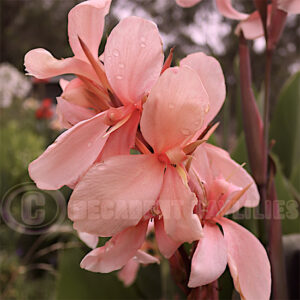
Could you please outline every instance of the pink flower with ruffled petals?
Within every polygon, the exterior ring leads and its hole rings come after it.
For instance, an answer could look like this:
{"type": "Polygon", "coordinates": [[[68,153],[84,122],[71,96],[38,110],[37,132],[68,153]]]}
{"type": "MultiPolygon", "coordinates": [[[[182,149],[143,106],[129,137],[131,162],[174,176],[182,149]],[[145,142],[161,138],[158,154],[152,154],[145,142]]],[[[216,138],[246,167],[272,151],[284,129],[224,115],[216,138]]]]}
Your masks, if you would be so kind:
{"type": "MultiPolygon", "coordinates": [[[[235,32],[238,36],[242,31],[246,39],[252,40],[257,38],[263,36],[264,32],[262,22],[258,11],[248,14],[237,11],[232,5],[231,0],[215,0],[218,9],[221,14],[225,17],[235,20],[239,20],[240,22],[236,28],[235,32]]],[[[268,14],[267,23],[269,26],[271,19],[272,5],[276,5],[276,8],[280,10],[289,14],[300,14],[300,0],[278,0],[268,6],[268,14]]],[[[200,2],[202,0],[176,0],[177,4],[183,7],[191,7],[200,2]]]]}
{"type": "Polygon", "coordinates": [[[193,160],[189,171],[191,178],[190,184],[192,189],[197,195],[199,201],[197,211],[202,221],[203,229],[203,236],[199,241],[193,257],[190,277],[188,286],[192,288],[208,284],[218,279],[225,270],[227,263],[233,278],[235,287],[243,299],[270,299],[271,281],[270,265],[266,251],[255,236],[238,224],[224,217],[225,214],[234,213],[243,206],[248,207],[258,206],[259,196],[255,183],[249,174],[239,165],[232,160],[227,152],[215,146],[204,144],[197,148],[193,155],[193,160]],[[217,224],[222,227],[223,233],[221,231],[217,224]]]}
{"type": "MultiPolygon", "coordinates": [[[[202,53],[195,53],[182,60],[179,67],[167,69],[159,79],[151,91],[144,107],[141,122],[141,131],[145,140],[151,147],[154,153],[146,149],[142,155],[125,155],[109,158],[102,163],[94,165],[81,180],[73,192],[68,207],[70,219],[74,221],[74,229],[101,236],[117,236],[125,234],[127,230],[134,231],[137,237],[143,222],[148,222],[150,218],[154,218],[156,239],[161,253],[167,258],[172,256],[181,243],[198,239],[203,234],[199,219],[193,212],[196,202],[195,194],[191,192],[187,184],[187,175],[184,167],[184,163],[187,157],[185,151],[191,147],[197,146],[197,138],[219,111],[225,98],[225,82],[221,67],[215,59],[202,53]]],[[[93,262],[97,261],[97,267],[90,264],[84,264],[85,268],[102,272],[103,268],[98,264],[108,263],[111,257],[102,255],[103,250],[93,253],[93,262]]],[[[135,252],[143,242],[137,239],[137,244],[130,242],[135,252]]],[[[113,265],[112,269],[119,269],[121,265],[113,265]]],[[[120,248],[119,243],[113,243],[115,248],[120,248]]],[[[131,254],[127,256],[127,261],[131,258],[131,254]]],[[[122,263],[126,262],[125,258],[122,263]]]]}
{"type": "Polygon", "coordinates": [[[146,152],[141,155],[124,155],[108,158],[102,163],[94,165],[81,180],[74,190],[69,203],[69,216],[74,222],[74,229],[102,236],[112,236],[131,226],[135,226],[156,204],[157,199],[164,219],[164,226],[167,233],[177,241],[194,241],[201,233],[201,227],[198,217],[192,213],[196,203],[195,195],[190,191],[184,179],[186,175],[182,165],[186,159],[186,155],[183,150],[193,139],[196,133],[202,128],[204,120],[209,108],[209,100],[208,95],[197,73],[187,66],[166,69],[152,89],[144,106],[141,121],[141,131],[146,141],[152,148],[154,153],[146,152]]]}
{"type": "Polygon", "coordinates": [[[25,59],[26,70],[31,74],[39,78],[45,78],[66,73],[73,73],[79,77],[68,83],[62,81],[63,91],[62,97],[58,98],[58,116],[65,127],[70,129],[65,132],[36,160],[29,165],[29,174],[40,189],[57,189],[66,184],[73,188],[81,177],[95,161],[99,161],[113,155],[128,154],[135,143],[136,132],[140,118],[143,100],[159,77],[162,69],[164,56],[162,49],[162,44],[157,27],[154,23],[137,17],[130,17],[123,20],[115,27],[108,38],[104,55],[104,66],[98,58],[98,48],[101,40],[104,24],[104,17],[109,12],[110,0],[91,0],[79,4],[70,11],[68,29],[70,44],[75,55],[74,57],[61,60],[54,59],[49,52],[43,49],[35,49],[26,54],[25,59]]]}

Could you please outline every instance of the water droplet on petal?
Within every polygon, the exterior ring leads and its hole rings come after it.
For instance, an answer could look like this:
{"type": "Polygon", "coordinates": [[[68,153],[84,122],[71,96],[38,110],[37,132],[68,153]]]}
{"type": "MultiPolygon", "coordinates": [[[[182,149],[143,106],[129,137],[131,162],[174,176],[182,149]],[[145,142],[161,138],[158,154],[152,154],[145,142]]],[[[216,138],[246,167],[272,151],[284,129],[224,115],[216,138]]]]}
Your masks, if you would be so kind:
{"type": "Polygon", "coordinates": [[[141,42],[145,42],[146,40],[146,38],[144,37],[142,37],[140,38],[141,42]]]}
{"type": "Polygon", "coordinates": [[[115,49],[114,49],[112,53],[115,57],[118,57],[120,54],[119,50],[115,49]]]}
{"type": "Polygon", "coordinates": [[[191,133],[192,132],[188,129],[186,128],[182,128],[184,129],[181,129],[182,134],[186,136],[190,135],[191,133]]]}
{"type": "Polygon", "coordinates": [[[110,56],[108,56],[108,60],[111,60],[113,58],[110,56]]]}
{"type": "Polygon", "coordinates": [[[141,43],[140,45],[143,49],[144,47],[145,49],[146,45],[145,43],[141,43]]]}
{"type": "Polygon", "coordinates": [[[120,62],[119,67],[120,69],[124,69],[125,68],[125,64],[121,63],[120,62]]]}
{"type": "Polygon", "coordinates": [[[90,144],[89,142],[87,146],[89,147],[93,146],[92,145],[91,141],[90,144]]]}
{"type": "Polygon", "coordinates": [[[118,75],[115,77],[119,80],[122,80],[123,78],[123,76],[122,75],[118,75]]]}

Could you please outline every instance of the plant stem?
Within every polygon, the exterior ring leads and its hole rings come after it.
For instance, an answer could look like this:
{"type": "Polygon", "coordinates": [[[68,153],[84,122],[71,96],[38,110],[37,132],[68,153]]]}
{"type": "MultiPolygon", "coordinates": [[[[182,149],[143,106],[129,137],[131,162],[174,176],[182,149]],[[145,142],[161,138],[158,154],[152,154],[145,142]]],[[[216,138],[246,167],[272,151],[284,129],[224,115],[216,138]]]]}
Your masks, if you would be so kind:
{"type": "Polygon", "coordinates": [[[271,213],[268,233],[269,241],[268,250],[272,268],[271,269],[273,283],[272,288],[272,293],[273,299],[288,299],[287,286],[286,270],[284,257],[284,253],[282,241],[282,231],[280,211],[274,181],[272,181],[271,185],[268,191],[269,206],[268,210],[270,214],[271,213]]]}
{"type": "Polygon", "coordinates": [[[255,180],[259,188],[261,199],[260,205],[261,211],[264,215],[264,223],[261,229],[261,232],[268,246],[268,249],[272,272],[272,293],[273,299],[287,299],[286,278],[284,263],[282,240],[281,223],[279,212],[279,208],[274,185],[273,178],[270,181],[268,168],[269,150],[269,118],[271,73],[272,59],[272,50],[267,48],[266,55],[265,78],[265,93],[263,119],[263,123],[261,117],[258,111],[252,88],[251,73],[251,66],[248,45],[242,34],[240,40],[240,72],[242,100],[242,108],[245,134],[250,165],[255,180]]]}
{"type": "Polygon", "coordinates": [[[241,92],[242,106],[243,124],[250,166],[252,174],[258,186],[264,186],[264,176],[265,172],[262,154],[264,151],[263,123],[257,106],[252,87],[251,66],[249,50],[247,42],[241,33],[239,44],[239,53],[240,61],[239,65],[240,69],[240,76],[241,92]]]}
{"type": "Polygon", "coordinates": [[[273,51],[268,49],[266,51],[265,80],[265,87],[264,108],[263,114],[264,134],[264,148],[263,146],[264,151],[263,155],[264,159],[263,158],[264,164],[264,183],[265,189],[267,189],[268,175],[268,168],[269,146],[269,127],[270,105],[270,91],[271,77],[272,61],[273,51]]]}
{"type": "Polygon", "coordinates": [[[272,293],[273,299],[287,299],[287,281],[286,277],[284,256],[282,240],[282,229],[281,220],[275,186],[273,178],[270,180],[269,165],[268,167],[269,155],[269,129],[270,107],[270,96],[271,76],[272,62],[273,50],[267,48],[266,53],[265,78],[264,120],[264,139],[265,145],[264,162],[266,170],[265,177],[265,188],[264,192],[269,200],[265,208],[269,221],[267,222],[266,231],[268,239],[268,250],[272,268],[272,281],[273,279],[272,293]]]}

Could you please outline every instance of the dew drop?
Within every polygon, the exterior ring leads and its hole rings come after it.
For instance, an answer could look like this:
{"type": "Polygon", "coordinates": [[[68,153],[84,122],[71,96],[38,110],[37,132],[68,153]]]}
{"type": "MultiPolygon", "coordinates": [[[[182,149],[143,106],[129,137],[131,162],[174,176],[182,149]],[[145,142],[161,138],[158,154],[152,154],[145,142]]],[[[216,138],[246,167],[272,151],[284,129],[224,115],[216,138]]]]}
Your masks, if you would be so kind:
{"type": "Polygon", "coordinates": [[[186,128],[182,128],[184,129],[181,129],[182,134],[186,136],[190,135],[191,133],[192,132],[188,129],[186,128]]]}
{"type": "Polygon", "coordinates": [[[112,53],[115,57],[118,57],[120,54],[119,50],[115,49],[114,49],[112,53]]]}
{"type": "Polygon", "coordinates": [[[143,49],[144,47],[145,49],[146,45],[145,43],[141,43],[140,45],[143,49]]]}
{"type": "Polygon", "coordinates": [[[144,37],[142,37],[140,38],[141,42],[145,42],[146,40],[146,38],[144,37]]]}
{"type": "Polygon", "coordinates": [[[120,69],[124,69],[125,68],[125,64],[121,63],[120,62],[119,67],[120,69]]]}
{"type": "Polygon", "coordinates": [[[110,56],[108,56],[108,60],[111,60],[113,58],[110,56]]]}
{"type": "Polygon", "coordinates": [[[115,77],[119,80],[122,80],[123,78],[123,76],[122,75],[118,75],[115,77]]]}
{"type": "Polygon", "coordinates": [[[86,146],[91,147],[92,145],[92,143],[88,143],[88,145],[86,146]]]}

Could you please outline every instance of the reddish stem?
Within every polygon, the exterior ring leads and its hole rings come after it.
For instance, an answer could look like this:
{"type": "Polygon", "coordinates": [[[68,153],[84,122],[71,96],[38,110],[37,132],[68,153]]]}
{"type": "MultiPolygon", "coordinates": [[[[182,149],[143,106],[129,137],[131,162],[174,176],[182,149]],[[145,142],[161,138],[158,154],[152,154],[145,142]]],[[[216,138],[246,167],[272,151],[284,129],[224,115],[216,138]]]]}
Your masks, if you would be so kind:
{"type": "Polygon", "coordinates": [[[267,168],[268,156],[268,146],[269,108],[270,88],[271,74],[272,52],[267,51],[266,59],[265,88],[265,100],[264,119],[265,123],[263,124],[259,113],[257,107],[252,88],[250,58],[248,46],[246,41],[242,35],[240,38],[240,72],[242,99],[242,109],[246,141],[250,165],[255,180],[258,185],[261,198],[261,207],[265,217],[265,226],[264,231],[267,235],[268,249],[272,272],[272,293],[273,299],[287,299],[286,278],[283,253],[281,225],[281,220],[279,216],[279,208],[274,185],[273,178],[270,179],[270,189],[268,189],[268,181],[269,173],[267,168]]]}
{"type": "Polygon", "coordinates": [[[281,299],[288,299],[287,286],[286,270],[284,258],[284,253],[282,241],[282,229],[280,211],[274,182],[273,179],[268,192],[268,200],[266,210],[268,217],[270,217],[270,222],[268,232],[269,241],[268,250],[272,268],[271,269],[273,285],[272,286],[272,298],[280,300],[281,299]]]}
{"type": "Polygon", "coordinates": [[[263,124],[256,102],[252,88],[251,67],[249,49],[243,34],[241,34],[239,43],[240,69],[240,78],[242,102],[242,109],[244,129],[247,147],[250,166],[253,176],[257,184],[261,186],[265,185],[265,179],[264,174],[267,172],[263,160],[264,147],[263,130],[263,124]]]}

